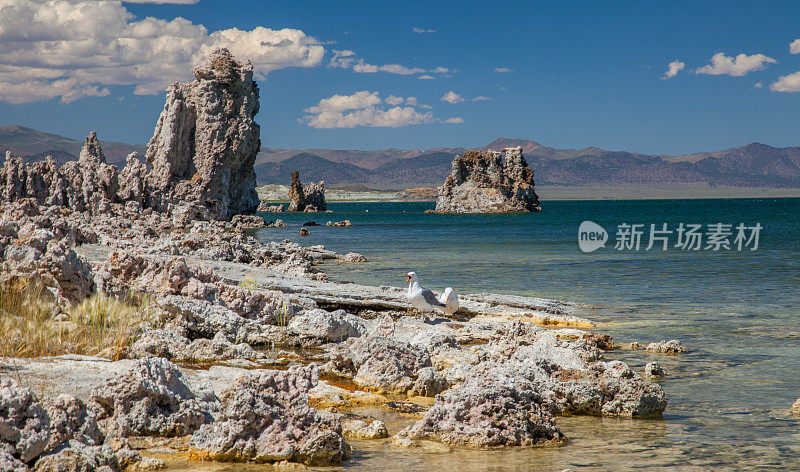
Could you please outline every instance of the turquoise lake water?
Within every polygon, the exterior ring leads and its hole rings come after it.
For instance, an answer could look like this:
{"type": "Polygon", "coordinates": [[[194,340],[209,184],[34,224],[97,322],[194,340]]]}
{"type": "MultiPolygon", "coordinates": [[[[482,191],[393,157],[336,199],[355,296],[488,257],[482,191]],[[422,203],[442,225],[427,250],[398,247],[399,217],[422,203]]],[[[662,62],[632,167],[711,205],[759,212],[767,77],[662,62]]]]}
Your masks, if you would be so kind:
{"type": "MultiPolygon", "coordinates": [[[[544,202],[542,214],[446,215],[424,213],[434,203],[330,203],[331,213],[262,215],[284,219],[291,227],[260,230],[256,235],[263,240],[291,239],[304,245],[321,244],[338,252],[357,251],[371,261],[365,264],[328,263],[322,268],[333,279],[375,285],[403,285],[402,272],[412,270],[418,273],[422,285],[437,291],[451,285],[458,293],[489,291],[570,300],[591,305],[589,317],[598,323],[597,330],[610,333],[619,344],[677,338],[693,352],[677,356],[652,355],[639,351],[611,351],[606,357],[623,360],[639,371],[646,362],[657,360],[671,375],[661,383],[670,401],[663,420],[623,420],[592,418],[562,418],[557,421],[572,441],[564,447],[510,452],[474,451],[431,456],[427,461],[395,452],[393,461],[375,452],[387,469],[439,468],[458,463],[461,470],[481,470],[489,462],[494,470],[632,470],[640,468],[670,470],[800,470],[800,419],[787,411],[800,394],[800,199],[721,199],[717,200],[562,201],[544,202]],[[761,225],[758,250],[687,251],[674,247],[678,236],[673,232],[666,252],[660,246],[645,252],[651,224],[664,225],[674,232],[680,223],[709,225],[718,223],[731,224],[734,242],[737,224],[761,225]],[[608,230],[610,242],[593,253],[582,253],[577,244],[579,224],[588,219],[608,230]],[[644,224],[641,251],[614,249],[615,232],[620,224],[644,224]],[[311,236],[299,237],[299,226],[306,221],[324,222],[351,219],[352,228],[310,227],[311,236]]],[[[379,468],[367,453],[353,464],[379,468]]]]}

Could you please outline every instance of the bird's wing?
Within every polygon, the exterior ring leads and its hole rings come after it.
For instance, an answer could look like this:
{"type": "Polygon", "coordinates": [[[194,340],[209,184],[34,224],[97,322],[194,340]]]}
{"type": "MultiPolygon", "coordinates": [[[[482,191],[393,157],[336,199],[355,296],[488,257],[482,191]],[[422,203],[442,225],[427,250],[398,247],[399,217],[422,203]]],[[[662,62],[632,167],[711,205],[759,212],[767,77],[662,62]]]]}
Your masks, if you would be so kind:
{"type": "Polygon", "coordinates": [[[431,290],[422,288],[422,295],[424,299],[429,305],[436,306],[445,306],[442,302],[438,300],[436,296],[431,290]]]}

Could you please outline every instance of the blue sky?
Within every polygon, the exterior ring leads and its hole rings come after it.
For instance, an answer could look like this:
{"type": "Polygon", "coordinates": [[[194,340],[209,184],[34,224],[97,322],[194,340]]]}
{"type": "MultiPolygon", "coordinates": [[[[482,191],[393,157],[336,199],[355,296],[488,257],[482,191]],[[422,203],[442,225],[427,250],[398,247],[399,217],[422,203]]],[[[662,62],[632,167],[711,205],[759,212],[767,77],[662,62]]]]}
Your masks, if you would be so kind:
{"type": "MultiPolygon", "coordinates": [[[[189,5],[125,3],[109,10],[110,14],[130,14],[121,24],[131,24],[150,17],[169,21],[182,16],[195,28],[202,24],[208,33],[235,28],[246,32],[261,26],[273,30],[289,28],[303,32],[303,50],[273,68],[260,80],[262,144],[271,147],[322,147],[356,149],[480,146],[497,137],[528,138],[553,147],[598,147],[649,153],[677,154],[723,149],[757,141],[776,146],[800,146],[800,88],[790,76],[800,71],[800,54],[790,54],[790,43],[800,37],[800,2],[502,2],[333,2],[329,1],[259,2],[202,0],[189,5]],[[327,109],[320,101],[338,95],[346,98],[363,91],[372,96],[369,108],[334,109],[332,121],[315,120],[308,108],[327,109]],[[360,60],[363,67],[400,64],[407,75],[388,72],[358,73],[352,67],[360,60]],[[352,51],[348,67],[330,67],[335,51],[352,51]],[[697,74],[718,52],[727,55],[718,66],[697,74]],[[664,79],[669,64],[675,60],[685,64],[673,78],[664,79]],[[310,48],[325,49],[321,59],[304,56],[310,48]],[[348,120],[358,124],[351,128],[319,128],[312,125],[341,126],[348,120]],[[450,91],[460,96],[450,103],[441,100],[450,91]],[[789,76],[777,89],[798,91],[772,91],[781,76],[789,76]],[[724,60],[741,54],[748,56],[726,65],[724,60]],[[399,117],[387,112],[395,107],[408,114],[399,117]],[[354,110],[364,112],[347,118],[354,110]]],[[[86,70],[81,56],[70,49],[43,87],[57,91],[20,99],[32,87],[42,85],[28,76],[52,66],[51,48],[29,49],[31,40],[48,41],[53,37],[23,38],[25,18],[19,13],[13,27],[0,18],[0,100],[0,125],[18,124],[79,139],[94,128],[102,139],[146,144],[163,105],[164,94],[135,95],[136,81],[125,75],[136,68],[156,90],[175,79],[178,72],[152,58],[137,64],[135,57],[114,63],[114,69],[86,70]]],[[[114,29],[101,22],[97,38],[71,37],[55,38],[86,55],[109,40],[102,35],[115,35],[114,29]]],[[[139,47],[158,47],[167,28],[157,27],[149,32],[155,39],[139,47]]],[[[254,61],[257,70],[273,62],[266,53],[254,61]]],[[[2,0],[22,5],[36,9],[37,0],[2,0]]],[[[47,31],[74,30],[68,24],[48,25],[47,31]]]]}

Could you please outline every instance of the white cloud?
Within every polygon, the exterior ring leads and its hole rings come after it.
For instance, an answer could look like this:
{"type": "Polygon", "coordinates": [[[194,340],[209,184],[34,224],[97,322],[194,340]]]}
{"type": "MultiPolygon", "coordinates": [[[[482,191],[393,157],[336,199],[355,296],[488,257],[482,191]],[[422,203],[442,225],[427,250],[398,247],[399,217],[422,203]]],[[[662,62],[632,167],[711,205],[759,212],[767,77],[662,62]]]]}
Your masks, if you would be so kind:
{"type": "Polygon", "coordinates": [[[355,61],[355,52],[350,50],[333,50],[334,55],[329,62],[329,67],[340,68],[350,68],[355,61]]]}
{"type": "Polygon", "coordinates": [[[61,97],[61,101],[68,102],[81,97],[107,95],[110,85],[134,85],[134,94],[153,94],[161,92],[173,81],[191,79],[191,68],[204,60],[208,53],[219,47],[227,47],[234,55],[252,60],[256,78],[263,79],[269,72],[288,67],[312,67],[321,64],[325,50],[317,40],[296,29],[272,30],[261,26],[247,32],[236,28],[210,32],[205,27],[179,17],[169,21],[150,17],[136,19],[119,1],[73,0],[2,0],[0,7],[0,100],[22,103],[61,97]]]}
{"type": "MultiPolygon", "coordinates": [[[[468,100],[459,94],[453,91],[449,91],[440,98],[440,101],[452,104],[456,104],[468,100]]],[[[485,96],[478,96],[473,98],[469,99],[469,101],[476,102],[483,101],[487,101],[491,100],[491,97],[485,96]]]]}
{"type": "Polygon", "coordinates": [[[791,43],[790,44],[790,53],[793,54],[800,54],[800,39],[796,39],[791,43]]]}
{"type": "Polygon", "coordinates": [[[445,123],[452,124],[460,124],[464,123],[464,122],[463,118],[457,117],[452,117],[454,118],[449,118],[444,120],[443,122],[445,123]]]}
{"type": "Polygon", "coordinates": [[[495,72],[500,73],[508,73],[513,72],[513,69],[506,67],[498,67],[494,69],[495,72]]]}
{"type": "Polygon", "coordinates": [[[432,123],[436,121],[432,113],[428,112],[423,113],[416,110],[411,104],[417,102],[414,97],[403,98],[390,95],[386,100],[382,100],[377,92],[360,91],[348,96],[336,95],[322,100],[315,106],[305,109],[306,114],[299,121],[312,127],[324,129],[366,127],[397,127],[427,123],[432,123]],[[408,106],[399,106],[404,100],[408,106]]]}
{"type": "Polygon", "coordinates": [[[769,63],[776,63],[776,60],[761,54],[748,55],[744,54],[739,54],[735,58],[726,56],[725,54],[720,52],[713,55],[711,59],[711,64],[701,67],[696,70],[696,74],[743,76],[750,72],[765,69],[769,63]]]}
{"type": "Polygon", "coordinates": [[[759,89],[763,87],[763,83],[762,82],[758,82],[754,84],[754,88],[759,88],[759,89]]]}
{"type": "Polygon", "coordinates": [[[775,82],[770,85],[770,90],[778,92],[800,92],[800,71],[799,71],[789,75],[782,76],[775,82]]]}
{"type": "Polygon", "coordinates": [[[427,71],[424,69],[415,67],[411,68],[398,64],[377,65],[367,64],[361,59],[351,67],[355,73],[370,73],[385,72],[400,75],[409,75],[423,73],[427,71]]]}
{"type": "Polygon", "coordinates": [[[459,103],[464,101],[463,97],[453,91],[449,91],[443,95],[440,100],[447,103],[454,104],[459,103]]]}
{"type": "Polygon", "coordinates": [[[432,33],[436,32],[436,30],[431,28],[425,28],[415,27],[411,30],[415,33],[419,34],[432,33]]]}
{"type": "Polygon", "coordinates": [[[668,69],[665,73],[662,79],[670,79],[675,77],[679,72],[685,68],[685,63],[678,60],[676,60],[668,64],[668,69]]]}
{"type": "Polygon", "coordinates": [[[427,75],[422,75],[418,77],[418,79],[423,80],[431,80],[435,79],[435,77],[425,74],[427,75]]]}
{"type": "Polygon", "coordinates": [[[404,103],[405,99],[401,97],[391,95],[385,99],[385,102],[389,105],[395,106],[404,103]]]}
{"type": "Polygon", "coordinates": [[[405,75],[426,74],[418,77],[422,79],[434,79],[430,74],[447,74],[453,72],[453,70],[441,66],[428,70],[418,67],[408,67],[397,63],[381,65],[370,64],[358,57],[354,51],[348,50],[333,50],[333,56],[330,60],[328,66],[336,68],[352,69],[355,73],[375,73],[382,72],[400,75],[405,75]]]}

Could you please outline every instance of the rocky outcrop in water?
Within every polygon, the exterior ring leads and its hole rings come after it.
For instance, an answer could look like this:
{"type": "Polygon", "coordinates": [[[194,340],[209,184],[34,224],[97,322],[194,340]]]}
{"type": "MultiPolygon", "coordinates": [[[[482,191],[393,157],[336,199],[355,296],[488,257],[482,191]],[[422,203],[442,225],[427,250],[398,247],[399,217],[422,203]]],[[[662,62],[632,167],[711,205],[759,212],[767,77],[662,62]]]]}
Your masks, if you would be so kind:
{"type": "Polygon", "coordinates": [[[148,145],[146,159],[152,170],[148,177],[149,203],[155,209],[165,211],[180,206],[190,206],[195,215],[204,219],[229,219],[235,214],[255,211],[260,203],[255,188],[256,179],[253,167],[260,145],[260,126],[253,120],[259,109],[259,90],[253,79],[253,67],[249,61],[235,59],[227,49],[217,49],[207,61],[193,70],[196,81],[185,83],[175,83],[168,89],[165,107],[158,120],[154,134],[148,145]]]}
{"type": "Polygon", "coordinates": [[[304,186],[301,184],[298,171],[294,171],[291,175],[289,194],[290,203],[288,211],[309,212],[325,211],[327,209],[324,192],[324,182],[309,183],[304,186]]]}
{"type": "Polygon", "coordinates": [[[439,190],[435,212],[455,213],[532,212],[540,211],[539,201],[534,189],[533,171],[527,164],[523,156],[521,147],[506,148],[501,152],[489,150],[483,152],[470,150],[455,158],[452,163],[451,173],[439,190]]]}

